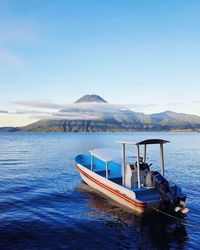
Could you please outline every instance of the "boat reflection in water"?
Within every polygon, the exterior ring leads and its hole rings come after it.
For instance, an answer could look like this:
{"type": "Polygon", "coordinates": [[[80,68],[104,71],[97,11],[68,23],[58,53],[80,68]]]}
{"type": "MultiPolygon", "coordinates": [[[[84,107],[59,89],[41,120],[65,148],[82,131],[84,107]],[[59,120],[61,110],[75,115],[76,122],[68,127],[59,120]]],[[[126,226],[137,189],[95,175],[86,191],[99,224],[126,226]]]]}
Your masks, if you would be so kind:
{"type": "MultiPolygon", "coordinates": [[[[109,236],[116,242],[120,249],[172,249],[180,249],[184,248],[188,240],[187,232],[183,223],[167,216],[156,212],[151,214],[134,214],[132,210],[127,210],[127,208],[121,206],[105,196],[95,190],[83,182],[82,182],[77,186],[76,191],[85,195],[88,197],[90,209],[89,216],[93,221],[100,222],[109,229],[109,236]]],[[[106,232],[104,237],[107,237],[106,232]]],[[[95,227],[94,229],[94,235],[95,233],[95,227]]]]}

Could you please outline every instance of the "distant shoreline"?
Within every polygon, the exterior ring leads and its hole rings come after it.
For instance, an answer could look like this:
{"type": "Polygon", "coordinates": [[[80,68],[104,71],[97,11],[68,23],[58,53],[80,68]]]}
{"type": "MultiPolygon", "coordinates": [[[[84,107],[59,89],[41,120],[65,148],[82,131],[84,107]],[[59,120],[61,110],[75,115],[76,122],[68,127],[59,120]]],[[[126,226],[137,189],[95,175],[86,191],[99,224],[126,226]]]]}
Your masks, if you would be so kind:
{"type": "Polygon", "coordinates": [[[23,131],[19,129],[7,127],[0,127],[0,133],[200,133],[200,130],[182,129],[163,130],[156,131],[156,130],[135,130],[121,130],[99,131],[23,131]]]}

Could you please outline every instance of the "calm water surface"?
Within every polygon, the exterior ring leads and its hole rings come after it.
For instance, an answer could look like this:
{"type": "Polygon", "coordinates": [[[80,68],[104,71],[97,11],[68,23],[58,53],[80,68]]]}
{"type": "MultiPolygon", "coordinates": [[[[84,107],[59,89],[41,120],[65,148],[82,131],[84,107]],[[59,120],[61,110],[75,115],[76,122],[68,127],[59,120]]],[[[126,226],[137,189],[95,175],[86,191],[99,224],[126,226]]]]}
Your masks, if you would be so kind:
{"type": "MultiPolygon", "coordinates": [[[[194,133],[105,133],[0,133],[0,249],[107,249],[199,249],[200,229],[199,213],[200,209],[200,134],[194,133]],[[187,217],[181,222],[156,213],[151,216],[141,216],[135,215],[119,205],[96,192],[81,181],[78,172],[73,166],[73,159],[76,154],[85,153],[90,149],[101,147],[119,147],[115,142],[121,140],[131,140],[135,141],[147,138],[163,138],[173,142],[165,146],[166,177],[179,184],[188,195],[188,205],[190,212],[187,217]]],[[[153,146],[149,156],[154,157],[153,167],[159,163],[158,147],[153,146]]]]}

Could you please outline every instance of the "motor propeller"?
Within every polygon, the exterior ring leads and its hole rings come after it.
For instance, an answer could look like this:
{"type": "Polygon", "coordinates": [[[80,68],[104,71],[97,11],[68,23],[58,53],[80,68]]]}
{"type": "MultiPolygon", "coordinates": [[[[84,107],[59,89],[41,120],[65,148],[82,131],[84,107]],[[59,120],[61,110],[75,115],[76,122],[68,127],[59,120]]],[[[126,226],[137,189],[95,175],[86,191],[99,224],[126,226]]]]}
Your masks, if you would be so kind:
{"type": "Polygon", "coordinates": [[[181,200],[178,207],[177,205],[174,209],[175,212],[178,213],[187,214],[189,211],[189,209],[185,207],[185,202],[181,200]]]}

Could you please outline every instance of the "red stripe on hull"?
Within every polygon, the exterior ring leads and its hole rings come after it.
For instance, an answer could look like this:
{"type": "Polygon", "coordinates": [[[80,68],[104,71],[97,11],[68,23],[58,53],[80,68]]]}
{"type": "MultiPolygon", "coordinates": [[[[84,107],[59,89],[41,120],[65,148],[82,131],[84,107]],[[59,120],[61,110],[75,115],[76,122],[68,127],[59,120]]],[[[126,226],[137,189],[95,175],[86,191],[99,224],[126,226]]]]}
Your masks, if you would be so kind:
{"type": "Polygon", "coordinates": [[[146,208],[147,206],[147,204],[145,203],[139,203],[131,199],[118,191],[115,190],[102,183],[95,179],[93,177],[86,173],[75,164],[75,166],[78,170],[80,172],[86,177],[98,185],[104,188],[105,189],[106,189],[110,192],[127,201],[130,203],[131,203],[135,206],[143,208],[146,208]]]}

